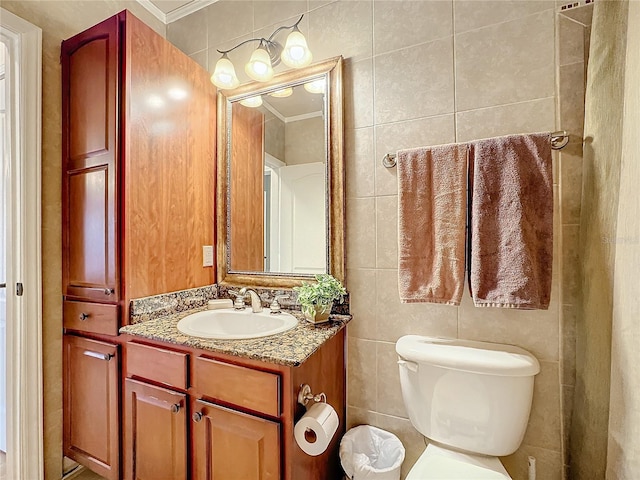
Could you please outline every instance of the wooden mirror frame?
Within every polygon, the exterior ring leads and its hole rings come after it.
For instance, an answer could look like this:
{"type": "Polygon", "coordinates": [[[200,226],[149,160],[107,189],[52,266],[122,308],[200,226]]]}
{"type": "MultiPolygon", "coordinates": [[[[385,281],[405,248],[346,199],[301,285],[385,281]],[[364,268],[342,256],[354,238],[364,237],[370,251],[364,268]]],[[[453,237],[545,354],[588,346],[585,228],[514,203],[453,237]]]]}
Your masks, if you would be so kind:
{"type": "Polygon", "coordinates": [[[230,226],[229,210],[230,158],[231,132],[230,125],[231,103],[258,94],[264,94],[288,86],[299,85],[325,75],[327,79],[327,92],[328,118],[325,118],[327,134],[326,138],[327,166],[327,209],[329,217],[327,224],[327,265],[330,273],[341,282],[345,283],[344,188],[344,157],[342,57],[336,57],[301,69],[288,71],[277,75],[268,82],[251,82],[230,91],[219,91],[217,102],[217,153],[216,214],[217,284],[252,286],[270,288],[289,288],[299,285],[304,281],[313,280],[313,274],[297,275],[275,272],[230,272],[228,239],[230,226]]]}

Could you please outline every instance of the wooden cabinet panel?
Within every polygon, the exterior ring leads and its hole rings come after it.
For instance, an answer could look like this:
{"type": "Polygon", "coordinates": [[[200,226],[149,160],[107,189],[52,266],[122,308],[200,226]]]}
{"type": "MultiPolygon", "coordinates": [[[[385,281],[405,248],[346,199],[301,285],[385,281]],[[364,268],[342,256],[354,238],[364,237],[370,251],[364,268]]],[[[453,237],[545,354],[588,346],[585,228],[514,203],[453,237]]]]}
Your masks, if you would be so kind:
{"type": "Polygon", "coordinates": [[[254,411],[263,413],[277,418],[281,414],[280,401],[280,377],[276,374],[251,369],[201,357],[197,357],[194,362],[194,374],[193,383],[198,392],[205,396],[254,411]]]}
{"type": "Polygon", "coordinates": [[[81,302],[65,300],[63,304],[63,324],[65,329],[101,334],[112,335],[117,335],[119,326],[118,317],[118,305],[103,304],[88,302],[81,302]]]}
{"type": "Polygon", "coordinates": [[[201,401],[195,401],[193,406],[194,416],[193,430],[194,454],[194,480],[280,480],[280,427],[278,423],[266,420],[201,401]]]}
{"type": "Polygon", "coordinates": [[[187,476],[187,408],[186,395],[126,378],[125,385],[125,465],[124,478],[128,480],[185,480],[187,476]]]}
{"type": "Polygon", "coordinates": [[[172,45],[130,14],[127,14],[124,96],[128,114],[124,123],[126,135],[124,173],[125,194],[123,272],[125,294],[127,298],[137,298],[212,284],[216,281],[214,267],[202,267],[202,246],[214,245],[216,108],[215,90],[206,71],[172,45]]]}
{"type": "Polygon", "coordinates": [[[117,18],[113,17],[62,43],[63,95],[62,102],[63,128],[63,295],[115,303],[118,298],[116,249],[117,194],[116,163],[118,144],[117,128],[119,88],[119,28],[117,18]]]}
{"type": "Polygon", "coordinates": [[[120,430],[118,398],[119,390],[118,347],[112,344],[64,334],[63,349],[64,379],[64,451],[65,455],[88,467],[95,472],[110,480],[117,480],[119,476],[119,444],[120,430]]]}
{"type": "Polygon", "coordinates": [[[136,377],[166,384],[183,390],[187,388],[187,376],[188,354],[177,352],[151,346],[130,342],[126,343],[126,375],[130,377],[136,377]]]}

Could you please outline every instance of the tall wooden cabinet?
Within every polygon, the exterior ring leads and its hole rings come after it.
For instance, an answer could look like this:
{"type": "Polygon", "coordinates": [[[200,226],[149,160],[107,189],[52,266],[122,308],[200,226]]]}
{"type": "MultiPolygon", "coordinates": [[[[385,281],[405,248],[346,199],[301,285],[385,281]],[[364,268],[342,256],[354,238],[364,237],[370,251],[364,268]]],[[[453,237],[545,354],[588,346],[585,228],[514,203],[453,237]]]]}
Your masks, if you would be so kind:
{"type": "Polygon", "coordinates": [[[61,43],[62,82],[63,160],[62,197],[64,329],[64,453],[109,479],[120,479],[120,371],[118,327],[128,323],[130,299],[212,284],[215,278],[214,267],[202,267],[202,246],[214,245],[215,115],[215,90],[206,71],[126,10],[61,43]],[[105,431],[99,441],[87,441],[101,434],[95,430],[105,431]]]}

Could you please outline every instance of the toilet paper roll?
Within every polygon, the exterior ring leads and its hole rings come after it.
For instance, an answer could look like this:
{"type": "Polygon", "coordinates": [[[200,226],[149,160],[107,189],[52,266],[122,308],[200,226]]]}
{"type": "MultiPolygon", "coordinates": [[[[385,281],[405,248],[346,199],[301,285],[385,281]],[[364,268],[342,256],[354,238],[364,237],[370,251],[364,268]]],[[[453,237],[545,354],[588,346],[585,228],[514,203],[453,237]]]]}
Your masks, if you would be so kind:
{"type": "Polygon", "coordinates": [[[339,425],[339,419],[337,413],[330,404],[320,402],[314,404],[300,420],[295,424],[294,431],[294,435],[296,442],[305,453],[312,456],[317,456],[323,453],[327,448],[339,425]]]}

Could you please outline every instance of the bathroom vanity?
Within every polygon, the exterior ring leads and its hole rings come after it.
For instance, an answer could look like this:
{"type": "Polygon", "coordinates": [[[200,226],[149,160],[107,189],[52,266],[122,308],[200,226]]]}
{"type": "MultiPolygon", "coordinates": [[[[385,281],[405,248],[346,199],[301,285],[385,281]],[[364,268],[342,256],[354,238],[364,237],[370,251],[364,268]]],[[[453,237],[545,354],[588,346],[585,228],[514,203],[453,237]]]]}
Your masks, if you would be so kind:
{"type": "MultiPolygon", "coordinates": [[[[305,83],[324,81],[326,94],[316,94],[323,104],[323,151],[321,205],[325,210],[316,215],[326,237],[319,243],[320,269],[344,281],[344,214],[341,58],[321,62],[299,71],[286,72],[263,84],[241,86],[232,96],[218,95],[206,71],[126,10],[63,42],[61,51],[63,133],[62,189],[63,394],[63,454],[108,479],[307,480],[341,478],[337,450],[345,425],[344,327],[350,317],[335,317],[328,325],[315,327],[302,321],[291,331],[261,339],[215,342],[182,335],[176,328],[177,317],[204,306],[229,286],[246,285],[284,290],[314,278],[311,270],[232,269],[229,259],[264,246],[231,244],[231,229],[238,234],[242,219],[226,217],[242,199],[228,195],[229,183],[262,175],[239,167],[238,158],[231,158],[233,136],[228,132],[232,105],[259,90],[266,94],[288,84],[302,88],[305,83]],[[306,455],[294,441],[293,426],[306,411],[297,398],[301,384],[309,384],[315,393],[323,392],[339,416],[339,428],[326,451],[317,457],[306,455]],[[133,318],[134,300],[195,289],[198,302],[143,320],[133,318]],[[217,262],[202,260],[205,246],[215,246],[217,262]],[[216,152],[216,138],[227,138],[216,152]],[[227,175],[233,162],[233,176],[227,175]]],[[[308,245],[295,239],[287,251],[304,250],[308,245]]],[[[259,222],[266,206],[261,205],[254,212],[259,222]]]]}
{"type": "Polygon", "coordinates": [[[172,472],[171,479],[315,479],[320,480],[341,478],[337,447],[345,428],[344,324],[347,316],[320,330],[302,322],[293,331],[271,337],[239,341],[215,341],[182,335],[175,327],[182,314],[123,327],[123,369],[124,393],[123,414],[124,436],[124,478],[168,478],[166,472],[172,472]],[[307,410],[298,401],[298,393],[302,384],[309,384],[314,391],[323,392],[338,414],[340,426],[326,452],[315,457],[305,454],[295,442],[293,434],[294,424],[307,410]]]}

